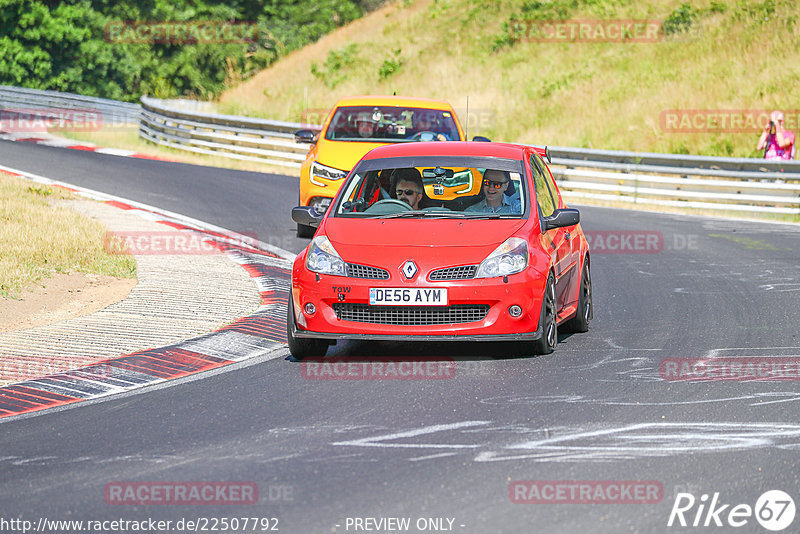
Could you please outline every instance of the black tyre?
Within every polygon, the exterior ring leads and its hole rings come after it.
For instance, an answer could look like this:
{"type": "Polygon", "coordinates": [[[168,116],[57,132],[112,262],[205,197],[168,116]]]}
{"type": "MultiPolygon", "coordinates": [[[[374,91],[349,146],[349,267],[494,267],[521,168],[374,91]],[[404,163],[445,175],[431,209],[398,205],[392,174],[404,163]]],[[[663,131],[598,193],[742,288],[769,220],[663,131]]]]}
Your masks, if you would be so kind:
{"type": "Polygon", "coordinates": [[[301,360],[305,358],[322,358],[327,351],[329,344],[326,340],[322,339],[306,338],[295,338],[292,333],[292,329],[295,324],[293,305],[291,297],[289,299],[287,318],[287,336],[290,353],[297,360],[301,360]]]}
{"type": "Polygon", "coordinates": [[[314,227],[298,224],[297,225],[296,237],[301,238],[311,238],[314,234],[316,229],[314,227]]]}
{"type": "Polygon", "coordinates": [[[564,326],[571,332],[581,333],[589,331],[589,322],[593,315],[592,292],[590,269],[588,260],[585,260],[579,288],[579,298],[575,317],[566,322],[564,326]]]}
{"type": "Polygon", "coordinates": [[[532,342],[532,349],[534,354],[541,355],[552,353],[557,343],[557,317],[555,285],[552,273],[548,278],[544,293],[539,323],[539,328],[542,332],[542,336],[539,340],[532,342]]]}

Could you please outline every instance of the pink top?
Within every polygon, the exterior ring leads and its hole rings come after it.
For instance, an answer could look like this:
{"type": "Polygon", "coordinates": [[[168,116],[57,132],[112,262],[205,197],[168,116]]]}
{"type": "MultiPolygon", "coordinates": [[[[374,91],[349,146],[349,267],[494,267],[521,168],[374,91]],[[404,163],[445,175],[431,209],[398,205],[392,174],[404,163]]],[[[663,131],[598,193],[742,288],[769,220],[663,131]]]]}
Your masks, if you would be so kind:
{"type": "Polygon", "coordinates": [[[777,143],[774,135],[768,136],[768,143],[765,155],[765,159],[777,159],[788,160],[792,159],[795,139],[794,133],[788,130],[784,130],[784,141],[789,140],[790,142],[789,146],[785,148],[780,148],[777,143]]]}

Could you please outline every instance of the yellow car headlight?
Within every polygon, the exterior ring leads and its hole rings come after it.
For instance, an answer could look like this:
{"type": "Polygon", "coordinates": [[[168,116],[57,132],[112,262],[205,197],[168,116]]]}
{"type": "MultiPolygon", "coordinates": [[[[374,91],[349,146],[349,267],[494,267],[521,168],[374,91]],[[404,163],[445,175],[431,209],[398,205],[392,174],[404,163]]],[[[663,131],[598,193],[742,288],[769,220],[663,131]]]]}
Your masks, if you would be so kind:
{"type": "Polygon", "coordinates": [[[316,178],[320,178],[331,181],[336,181],[345,178],[348,172],[323,165],[316,161],[311,163],[310,172],[310,179],[312,183],[318,186],[326,187],[327,183],[319,182],[316,178]]]}

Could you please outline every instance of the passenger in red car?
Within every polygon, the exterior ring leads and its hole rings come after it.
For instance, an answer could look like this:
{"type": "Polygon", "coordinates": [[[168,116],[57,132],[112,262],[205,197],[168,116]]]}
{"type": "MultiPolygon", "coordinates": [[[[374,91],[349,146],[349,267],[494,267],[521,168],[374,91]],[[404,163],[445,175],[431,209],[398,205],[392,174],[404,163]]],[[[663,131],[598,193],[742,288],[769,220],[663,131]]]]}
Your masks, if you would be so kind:
{"type": "Polygon", "coordinates": [[[479,212],[500,213],[519,214],[521,210],[518,199],[506,197],[505,193],[509,186],[509,179],[506,173],[498,170],[489,169],[484,173],[483,182],[483,190],[485,198],[479,202],[467,208],[465,211],[470,212],[479,212]]]}

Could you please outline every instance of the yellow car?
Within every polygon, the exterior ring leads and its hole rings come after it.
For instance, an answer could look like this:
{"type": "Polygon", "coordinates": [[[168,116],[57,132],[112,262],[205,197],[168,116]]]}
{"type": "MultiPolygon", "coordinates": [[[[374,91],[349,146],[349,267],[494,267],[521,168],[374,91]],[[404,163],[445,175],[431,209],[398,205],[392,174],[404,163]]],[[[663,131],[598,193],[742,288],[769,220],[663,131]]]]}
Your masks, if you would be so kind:
{"type": "MultiPolygon", "coordinates": [[[[448,102],[419,98],[392,96],[358,96],[343,98],[337,102],[326,118],[318,135],[310,130],[301,130],[295,133],[295,141],[311,143],[311,147],[301,167],[299,190],[299,205],[315,207],[320,213],[325,211],[352,167],[371,149],[391,143],[423,141],[465,141],[465,134],[452,106],[448,102]]],[[[465,182],[448,184],[459,194],[473,194],[476,182],[471,176],[465,176],[465,182]]],[[[313,227],[298,224],[297,237],[311,237],[315,231],[313,227]]],[[[477,137],[473,140],[489,141],[477,137]]]]}

